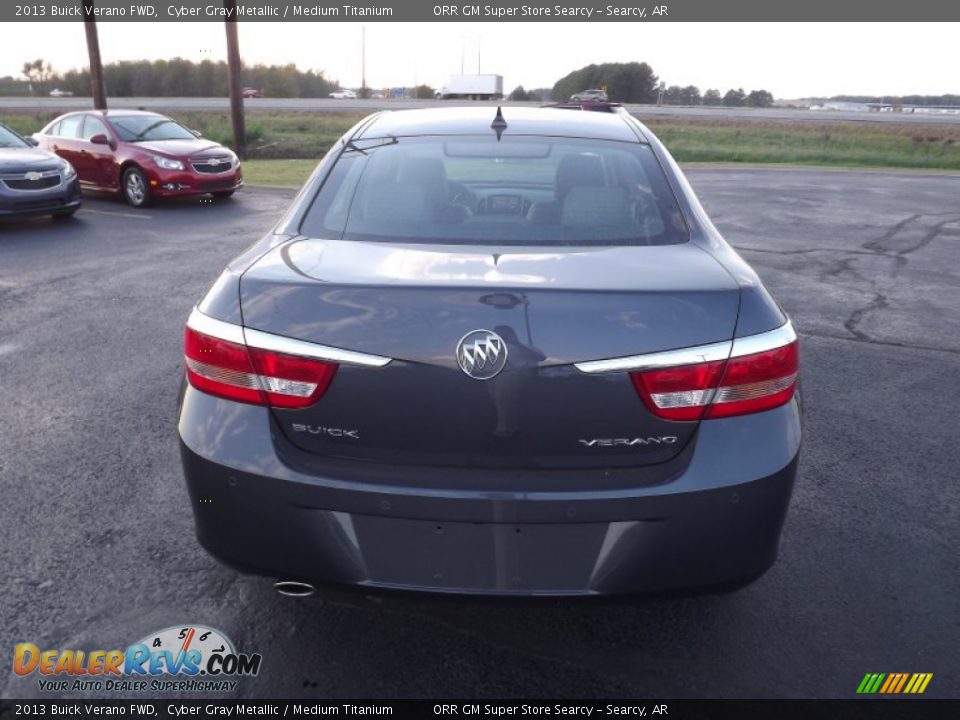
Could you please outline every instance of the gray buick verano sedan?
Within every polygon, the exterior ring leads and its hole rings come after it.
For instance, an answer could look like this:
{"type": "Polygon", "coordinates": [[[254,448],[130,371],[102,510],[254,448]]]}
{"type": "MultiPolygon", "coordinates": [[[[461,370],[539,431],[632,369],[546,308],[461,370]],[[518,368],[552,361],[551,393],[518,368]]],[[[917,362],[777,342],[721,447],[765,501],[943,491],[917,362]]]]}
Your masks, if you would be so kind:
{"type": "Polygon", "coordinates": [[[237,569],[277,577],[280,591],[305,594],[321,583],[443,592],[519,595],[592,595],[744,583],[759,576],[774,562],[795,476],[801,439],[797,338],[787,317],[748,266],[716,231],[672,158],[650,131],[626,113],[484,107],[377,113],[356,124],[328,153],[273,231],[232,262],[193,311],[185,329],[185,376],[178,419],[182,456],[200,541],[212,555],[237,569]]]}

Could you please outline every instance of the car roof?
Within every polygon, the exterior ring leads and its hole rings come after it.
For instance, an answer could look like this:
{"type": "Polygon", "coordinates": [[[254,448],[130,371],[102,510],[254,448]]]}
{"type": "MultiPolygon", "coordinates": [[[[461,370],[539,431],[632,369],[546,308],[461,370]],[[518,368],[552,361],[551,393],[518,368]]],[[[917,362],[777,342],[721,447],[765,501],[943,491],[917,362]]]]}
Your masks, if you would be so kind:
{"type": "MultiPolygon", "coordinates": [[[[499,108],[506,123],[505,135],[563,136],[632,142],[643,142],[640,129],[619,113],[582,112],[577,114],[564,109],[503,106],[499,108]]],[[[377,115],[360,130],[357,137],[371,138],[389,136],[440,135],[483,135],[493,132],[491,125],[498,111],[495,106],[480,106],[389,111],[377,115]]]]}
{"type": "Polygon", "coordinates": [[[55,119],[59,120],[66,117],[83,114],[90,114],[103,117],[136,116],[162,116],[162,113],[132,109],[97,110],[95,109],[86,109],[84,110],[73,111],[64,114],[55,119]]]}

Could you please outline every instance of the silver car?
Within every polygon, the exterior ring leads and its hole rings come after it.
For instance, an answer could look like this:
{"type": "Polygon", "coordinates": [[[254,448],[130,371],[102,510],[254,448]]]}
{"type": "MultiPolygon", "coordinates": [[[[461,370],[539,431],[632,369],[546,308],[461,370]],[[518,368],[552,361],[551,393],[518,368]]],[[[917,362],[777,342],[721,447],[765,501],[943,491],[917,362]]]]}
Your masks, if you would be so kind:
{"type": "Polygon", "coordinates": [[[608,102],[608,96],[605,90],[599,89],[587,89],[571,96],[570,100],[577,102],[593,101],[598,102],[608,102]]]}

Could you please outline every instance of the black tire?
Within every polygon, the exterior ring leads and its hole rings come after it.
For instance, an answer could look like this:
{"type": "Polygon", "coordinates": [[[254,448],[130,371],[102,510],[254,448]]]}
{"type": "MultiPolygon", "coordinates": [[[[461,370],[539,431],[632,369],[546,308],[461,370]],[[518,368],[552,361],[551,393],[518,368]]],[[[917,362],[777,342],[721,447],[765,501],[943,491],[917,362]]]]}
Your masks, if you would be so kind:
{"type": "Polygon", "coordinates": [[[75,208],[70,210],[58,212],[52,214],[52,219],[60,221],[67,220],[72,218],[77,209],[75,208]]]}
{"type": "Polygon", "coordinates": [[[128,204],[134,207],[145,207],[151,204],[153,200],[149,185],[145,176],[139,168],[135,167],[130,167],[123,174],[121,189],[124,199],[128,204]]]}
{"type": "Polygon", "coordinates": [[[229,198],[234,195],[235,190],[231,190],[227,191],[223,191],[210,193],[214,198],[221,199],[225,199],[229,198]]]}

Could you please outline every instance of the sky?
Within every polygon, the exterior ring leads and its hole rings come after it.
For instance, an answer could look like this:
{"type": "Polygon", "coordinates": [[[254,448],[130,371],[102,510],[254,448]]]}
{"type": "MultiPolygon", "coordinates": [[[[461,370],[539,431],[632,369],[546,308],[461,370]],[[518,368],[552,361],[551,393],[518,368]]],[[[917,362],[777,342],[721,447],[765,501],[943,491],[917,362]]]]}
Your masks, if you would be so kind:
{"type": "MultiPolygon", "coordinates": [[[[956,48],[960,23],[531,23],[425,23],[371,22],[365,23],[367,85],[374,88],[427,84],[438,88],[450,74],[475,71],[479,71],[504,75],[505,89],[547,87],[568,73],[590,63],[646,61],[667,85],[695,85],[702,89],[766,89],[779,99],[843,94],[888,95],[960,93],[956,48]]],[[[360,87],[363,24],[338,22],[240,23],[239,30],[241,56],[247,64],[296,64],[301,70],[318,69],[345,87],[360,87]]],[[[181,57],[197,61],[225,59],[225,41],[221,22],[147,23],[101,22],[99,26],[102,61],[181,57]]],[[[0,23],[0,76],[19,76],[23,62],[41,56],[61,72],[88,64],[82,23],[49,23],[0,23]]]]}

